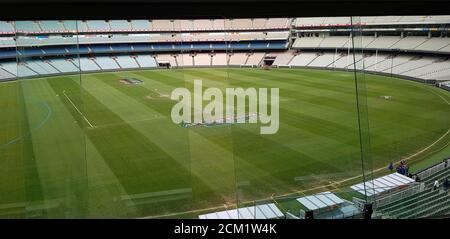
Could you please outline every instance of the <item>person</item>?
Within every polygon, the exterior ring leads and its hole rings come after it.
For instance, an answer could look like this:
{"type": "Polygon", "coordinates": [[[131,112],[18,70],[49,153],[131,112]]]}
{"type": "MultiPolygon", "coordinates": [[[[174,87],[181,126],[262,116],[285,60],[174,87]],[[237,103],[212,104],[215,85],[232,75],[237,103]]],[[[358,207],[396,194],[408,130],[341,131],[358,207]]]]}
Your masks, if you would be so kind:
{"type": "Polygon", "coordinates": [[[446,178],[443,184],[444,190],[448,190],[449,186],[449,182],[448,178],[446,178]]]}
{"type": "Polygon", "coordinates": [[[433,190],[437,190],[435,189],[439,188],[439,181],[437,180],[436,179],[433,186],[433,190]]]}
{"type": "Polygon", "coordinates": [[[388,166],[388,170],[392,172],[394,168],[392,161],[388,166]]]}
{"type": "Polygon", "coordinates": [[[415,180],[416,182],[420,182],[421,179],[420,178],[418,175],[414,175],[416,176],[415,180]]]}

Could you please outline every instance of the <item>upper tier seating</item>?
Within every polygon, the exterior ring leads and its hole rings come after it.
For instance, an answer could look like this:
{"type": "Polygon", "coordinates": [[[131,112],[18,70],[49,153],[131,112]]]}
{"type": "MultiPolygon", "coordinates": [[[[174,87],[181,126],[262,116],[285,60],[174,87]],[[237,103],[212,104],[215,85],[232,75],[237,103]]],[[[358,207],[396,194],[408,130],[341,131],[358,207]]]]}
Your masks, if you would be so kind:
{"type": "Polygon", "coordinates": [[[4,21],[0,21],[0,32],[4,32],[5,33],[9,32],[11,33],[15,31],[14,28],[13,24],[9,22],[4,21]]]}
{"type": "MultiPolygon", "coordinates": [[[[368,17],[354,18],[352,23],[358,23],[366,25],[382,25],[403,24],[407,23],[412,24],[421,24],[425,23],[432,24],[446,23],[450,22],[450,16],[370,16],[368,17]]],[[[315,17],[313,18],[297,18],[295,24],[296,27],[306,27],[326,25],[330,25],[351,24],[351,17],[315,17]]]]}
{"type": "Polygon", "coordinates": [[[81,23],[80,21],[63,21],[61,22],[65,30],[66,29],[68,31],[73,31],[78,32],[78,23],[82,24],[81,23]]]}
{"type": "Polygon", "coordinates": [[[19,32],[38,32],[43,31],[37,22],[29,21],[16,21],[15,24],[15,30],[19,32]]]}
{"type": "Polygon", "coordinates": [[[321,37],[302,37],[297,39],[296,39],[293,45],[293,48],[318,48],[323,40],[325,39],[321,37]]]}
{"type": "Polygon", "coordinates": [[[356,37],[352,40],[350,37],[344,36],[327,36],[323,37],[303,37],[296,39],[293,45],[293,48],[303,49],[318,48],[337,48],[339,49],[352,47],[353,43],[355,48],[374,49],[389,49],[413,51],[431,51],[450,52],[450,37],[429,38],[422,36],[411,36],[402,38],[399,36],[377,36],[379,37],[369,36],[356,37]]]}
{"type": "MultiPolygon", "coordinates": [[[[18,30],[26,32],[43,32],[64,31],[97,32],[118,31],[198,31],[221,30],[278,29],[283,29],[288,30],[290,19],[286,18],[258,18],[256,19],[208,19],[186,20],[133,20],[129,21],[125,20],[113,20],[109,21],[101,20],[74,21],[76,20],[54,21],[17,21],[18,30]]],[[[12,24],[4,21],[0,21],[0,33],[14,32],[14,28],[12,24]]]]}
{"type": "Polygon", "coordinates": [[[152,27],[150,21],[146,20],[131,20],[131,26],[133,30],[142,31],[150,30],[152,27]]]}
{"type": "Polygon", "coordinates": [[[91,31],[110,31],[110,24],[109,26],[108,22],[99,20],[90,20],[92,21],[87,21],[88,29],[91,31]]]}
{"type": "MultiPolygon", "coordinates": [[[[424,57],[407,55],[375,54],[367,55],[363,58],[365,70],[368,71],[389,73],[424,79],[431,79],[443,81],[450,80],[450,60],[445,58],[433,57],[424,57]]],[[[329,67],[349,69],[353,69],[353,54],[348,55],[342,55],[333,62],[331,56],[318,56],[315,62],[323,62],[324,65],[328,60],[330,63],[329,67]]],[[[303,53],[299,55],[306,55],[306,56],[294,58],[290,65],[297,66],[312,66],[308,61],[312,59],[315,53],[303,53]],[[296,62],[301,60],[301,63],[296,62]]],[[[360,53],[356,58],[357,59],[361,59],[360,53]]],[[[358,68],[362,68],[362,66],[357,64],[358,68]]]]}
{"type": "Polygon", "coordinates": [[[152,23],[152,30],[159,31],[171,31],[175,30],[175,26],[178,24],[174,24],[174,22],[170,20],[153,20],[152,23]]]}
{"type": "Polygon", "coordinates": [[[446,37],[447,38],[431,38],[426,41],[422,44],[417,46],[414,48],[415,50],[430,51],[438,51],[443,48],[449,45],[450,45],[450,38],[446,37]]]}
{"type": "Polygon", "coordinates": [[[58,21],[40,21],[38,22],[42,30],[46,32],[54,32],[65,31],[65,29],[62,23],[58,21]]]}
{"type": "Polygon", "coordinates": [[[75,27],[76,31],[79,32],[89,32],[90,30],[87,22],[85,21],[77,21],[75,27]]]}
{"type": "Polygon", "coordinates": [[[109,23],[110,27],[112,31],[120,31],[131,30],[132,28],[131,23],[125,20],[111,20],[109,23]]]}

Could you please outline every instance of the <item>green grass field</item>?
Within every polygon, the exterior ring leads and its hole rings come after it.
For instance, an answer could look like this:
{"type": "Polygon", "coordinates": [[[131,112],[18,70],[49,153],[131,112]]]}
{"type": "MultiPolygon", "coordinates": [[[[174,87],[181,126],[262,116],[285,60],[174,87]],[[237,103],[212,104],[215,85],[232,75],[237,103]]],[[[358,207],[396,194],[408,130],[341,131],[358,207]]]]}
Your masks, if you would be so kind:
{"type": "MultiPolygon", "coordinates": [[[[346,72],[303,69],[275,69],[271,70],[226,68],[220,69],[200,69],[156,70],[91,74],[79,76],[64,76],[0,83],[0,217],[144,217],[148,216],[191,217],[209,210],[219,210],[239,204],[281,196],[293,196],[327,190],[340,191],[362,178],[346,179],[361,175],[361,166],[354,75],[346,72]],[[171,123],[170,114],[174,102],[168,98],[172,90],[178,87],[192,88],[195,79],[202,79],[204,87],[280,88],[280,129],[275,135],[259,135],[260,124],[247,124],[187,128],[171,123]],[[140,85],[126,85],[118,81],[125,77],[135,78],[145,81],[140,85]]],[[[385,169],[388,163],[406,157],[414,169],[416,164],[424,167],[450,155],[448,131],[450,127],[450,93],[437,88],[410,81],[366,74],[367,96],[371,149],[369,166],[378,174],[389,173],[385,169]],[[392,96],[387,101],[381,96],[392,96]]],[[[299,207],[289,202],[287,207],[299,207]]]]}

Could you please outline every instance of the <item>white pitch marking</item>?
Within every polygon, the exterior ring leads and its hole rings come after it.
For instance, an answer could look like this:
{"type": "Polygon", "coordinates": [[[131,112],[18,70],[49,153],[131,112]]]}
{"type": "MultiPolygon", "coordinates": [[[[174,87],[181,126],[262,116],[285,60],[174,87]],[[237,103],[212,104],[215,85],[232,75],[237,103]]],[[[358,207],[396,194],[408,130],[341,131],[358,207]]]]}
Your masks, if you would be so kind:
{"type": "Polygon", "coordinates": [[[69,101],[77,111],[84,119],[89,125],[91,128],[95,128],[90,122],[84,115],[76,106],[72,101],[67,95],[65,92],[65,90],[63,90],[63,93],[64,95],[69,101]]]}

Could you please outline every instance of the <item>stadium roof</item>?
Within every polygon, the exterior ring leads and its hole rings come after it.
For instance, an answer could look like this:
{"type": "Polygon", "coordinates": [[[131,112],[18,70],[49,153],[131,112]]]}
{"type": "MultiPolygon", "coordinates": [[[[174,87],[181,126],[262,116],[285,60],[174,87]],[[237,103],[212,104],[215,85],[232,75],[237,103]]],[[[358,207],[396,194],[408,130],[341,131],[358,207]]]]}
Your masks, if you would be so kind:
{"type": "Polygon", "coordinates": [[[394,188],[406,185],[415,182],[414,180],[408,177],[398,173],[394,173],[392,174],[377,178],[373,180],[351,186],[351,188],[358,192],[362,194],[366,194],[368,196],[376,195],[394,188]],[[365,183],[365,188],[364,186],[365,183]]]}
{"type": "Polygon", "coordinates": [[[266,204],[248,207],[217,212],[201,215],[198,217],[201,219],[272,219],[281,218],[285,215],[272,203],[266,204]]]}

